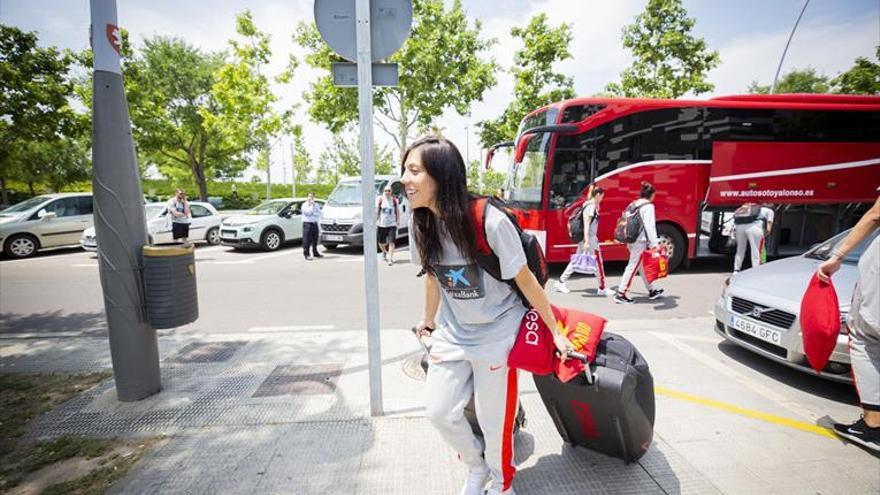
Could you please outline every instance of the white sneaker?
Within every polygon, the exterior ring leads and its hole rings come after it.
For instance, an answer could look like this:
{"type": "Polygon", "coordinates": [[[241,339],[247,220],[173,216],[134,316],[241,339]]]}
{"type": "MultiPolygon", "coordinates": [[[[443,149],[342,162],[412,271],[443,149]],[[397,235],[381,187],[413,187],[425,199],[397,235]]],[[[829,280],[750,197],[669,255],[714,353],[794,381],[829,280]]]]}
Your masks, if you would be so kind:
{"type": "Polygon", "coordinates": [[[558,281],[554,283],[554,287],[556,291],[567,294],[571,292],[564,282],[558,281]]]}
{"type": "Polygon", "coordinates": [[[597,295],[599,296],[606,297],[613,294],[613,292],[607,288],[603,289],[597,289],[597,295]]]}
{"type": "Polygon", "coordinates": [[[481,466],[469,468],[465,483],[459,495],[484,495],[484,486],[489,476],[490,471],[488,466],[484,461],[481,466]]]}
{"type": "Polygon", "coordinates": [[[502,491],[501,487],[496,485],[492,485],[483,493],[486,495],[516,495],[514,490],[512,487],[505,491],[502,491]]]}

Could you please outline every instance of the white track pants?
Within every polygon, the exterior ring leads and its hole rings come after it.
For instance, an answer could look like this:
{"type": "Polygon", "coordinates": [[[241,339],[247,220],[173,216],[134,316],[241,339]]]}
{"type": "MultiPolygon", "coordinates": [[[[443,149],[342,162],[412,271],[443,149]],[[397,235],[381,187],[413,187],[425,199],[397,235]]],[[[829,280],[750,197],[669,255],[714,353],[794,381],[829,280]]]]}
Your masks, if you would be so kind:
{"type": "Polygon", "coordinates": [[[641,264],[641,255],[647,248],[647,241],[639,241],[627,245],[630,255],[629,260],[624,272],[620,283],[618,287],[618,292],[625,295],[629,290],[633,279],[637,270],[641,277],[648,291],[653,290],[653,285],[648,282],[641,264]]]}
{"type": "Polygon", "coordinates": [[[754,223],[737,226],[735,230],[736,238],[736,252],[735,257],[734,272],[740,271],[745,255],[746,245],[749,244],[752,267],[758,267],[761,263],[761,252],[763,248],[764,238],[763,228],[760,224],[754,223]]]}
{"type": "Polygon", "coordinates": [[[853,376],[862,407],[866,410],[880,411],[880,331],[872,327],[860,317],[859,310],[863,303],[860,299],[858,288],[854,295],[851,308],[849,330],[849,347],[853,376]]]}
{"type": "Polygon", "coordinates": [[[517,371],[507,367],[506,363],[490,363],[474,359],[464,359],[451,361],[432,362],[428,372],[426,386],[426,415],[448,444],[457,451],[462,461],[470,467],[482,466],[484,456],[491,472],[492,484],[509,489],[515,473],[513,443],[513,429],[518,406],[517,371]],[[473,394],[475,401],[477,418],[484,435],[485,446],[473,432],[464,415],[464,409],[473,394]]]}

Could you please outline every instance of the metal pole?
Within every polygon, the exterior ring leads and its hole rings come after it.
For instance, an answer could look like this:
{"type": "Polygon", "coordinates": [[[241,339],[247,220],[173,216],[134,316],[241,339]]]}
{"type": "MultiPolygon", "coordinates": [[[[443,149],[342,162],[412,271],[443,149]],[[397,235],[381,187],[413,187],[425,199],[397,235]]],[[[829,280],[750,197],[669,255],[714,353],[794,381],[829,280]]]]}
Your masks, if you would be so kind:
{"type": "Polygon", "coordinates": [[[271,158],[270,154],[269,145],[266,141],[265,148],[266,159],[267,171],[267,187],[266,200],[271,199],[271,158]]]}
{"type": "Polygon", "coordinates": [[[777,82],[783,63],[785,57],[791,41],[798,25],[808,5],[810,0],[806,0],[802,9],[794,25],[786,44],[783,52],[770,90],[770,94],[774,94],[776,89],[777,82]]]}
{"type": "Polygon", "coordinates": [[[292,195],[291,197],[296,198],[296,182],[297,178],[296,175],[295,156],[295,151],[294,142],[291,142],[290,146],[291,150],[292,179],[292,187],[291,191],[292,195]]]}
{"type": "Polygon", "coordinates": [[[139,400],[159,392],[161,387],[157,334],[146,319],[144,290],[141,277],[143,266],[142,247],[148,243],[143,197],[120,66],[121,37],[117,22],[116,0],[90,0],[92,45],[94,57],[92,131],[93,143],[93,184],[95,229],[100,242],[98,249],[99,269],[109,336],[110,351],[117,396],[120,401],[139,400]]]}
{"type": "Polygon", "coordinates": [[[379,302],[378,293],[378,274],[376,250],[377,241],[375,211],[376,197],[374,183],[372,81],[371,67],[372,63],[370,29],[370,0],[356,0],[356,26],[360,139],[360,149],[362,168],[362,202],[363,206],[365,285],[371,415],[376,416],[383,416],[382,393],[379,302]]]}

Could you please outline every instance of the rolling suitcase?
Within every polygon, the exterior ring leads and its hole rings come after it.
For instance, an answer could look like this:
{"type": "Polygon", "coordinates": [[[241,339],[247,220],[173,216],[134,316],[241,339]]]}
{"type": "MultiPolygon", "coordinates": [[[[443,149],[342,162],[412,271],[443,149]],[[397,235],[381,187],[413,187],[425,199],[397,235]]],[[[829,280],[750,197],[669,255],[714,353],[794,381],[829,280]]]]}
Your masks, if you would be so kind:
{"type": "Polygon", "coordinates": [[[586,371],[565,384],[553,374],[543,376],[533,375],[537,389],[559,433],[566,443],[585,447],[604,454],[620,458],[629,463],[638,459],[647,451],[652,441],[655,410],[653,380],[645,360],[631,343],[621,336],[605,332],[599,342],[595,360],[586,371]]]}
{"type": "MultiPolygon", "coordinates": [[[[475,435],[482,437],[483,434],[478,422],[475,407],[475,403],[473,395],[464,409],[464,414],[470,425],[475,435]]],[[[526,427],[527,422],[524,409],[519,401],[517,413],[514,423],[514,436],[518,433],[520,429],[526,427]]],[[[427,356],[430,350],[421,339],[417,337],[417,339],[422,348],[424,353],[420,362],[421,367],[426,374],[428,371],[428,363],[427,356]]]]}

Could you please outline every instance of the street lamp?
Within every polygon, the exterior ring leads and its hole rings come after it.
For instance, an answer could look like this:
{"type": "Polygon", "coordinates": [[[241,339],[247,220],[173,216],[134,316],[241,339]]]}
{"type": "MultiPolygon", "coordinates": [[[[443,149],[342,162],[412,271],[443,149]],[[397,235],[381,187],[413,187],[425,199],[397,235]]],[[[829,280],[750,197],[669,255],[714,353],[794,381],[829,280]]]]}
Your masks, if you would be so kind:
{"type": "Polygon", "coordinates": [[[808,5],[810,0],[806,0],[802,9],[794,25],[784,49],[770,90],[769,94],[774,94],[776,89],[777,82],[781,69],[786,54],[796,29],[808,5]]]}

